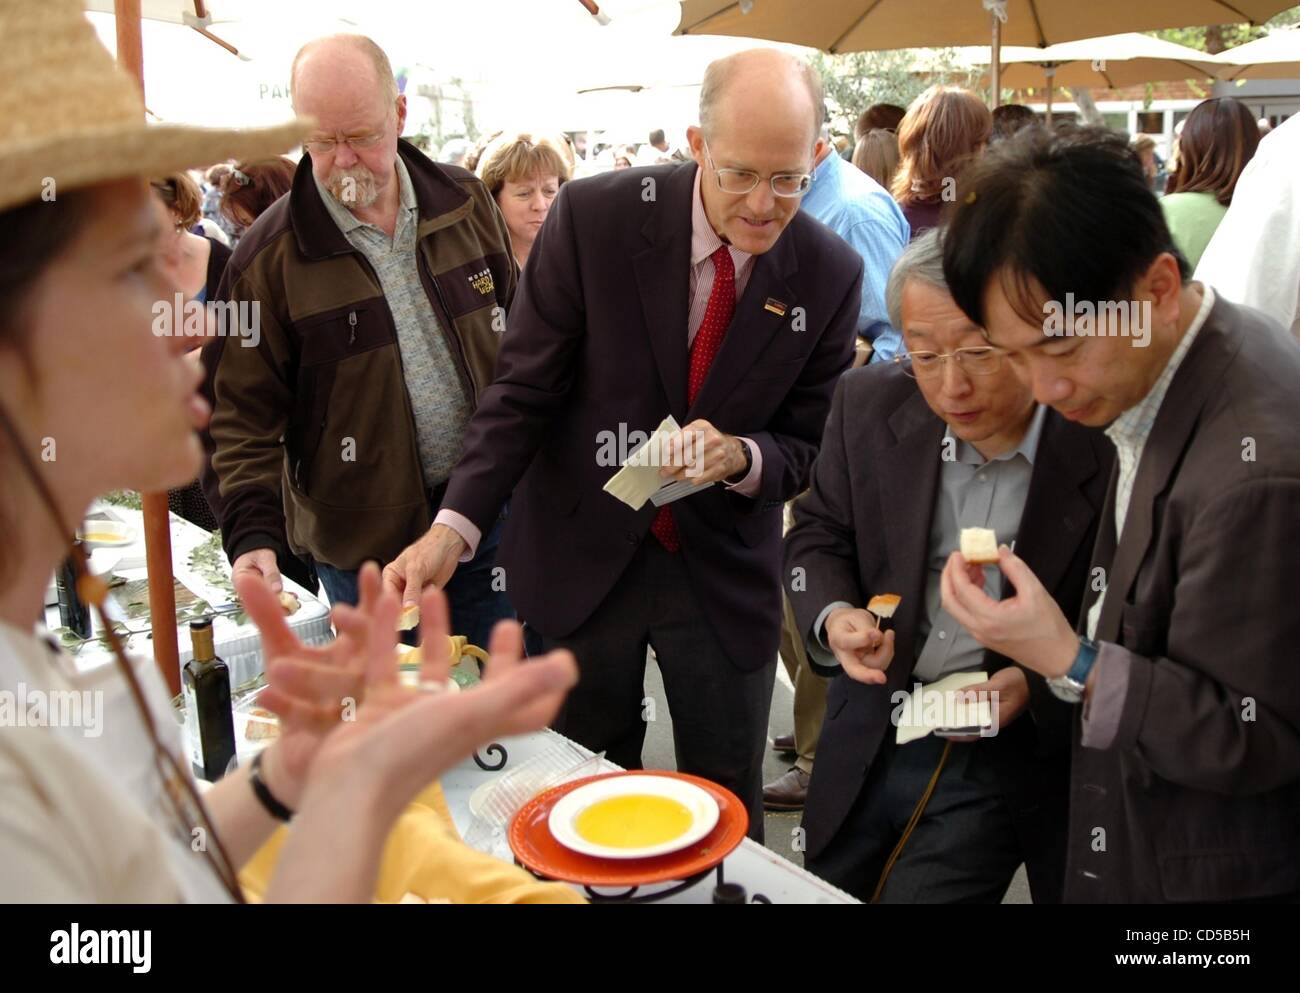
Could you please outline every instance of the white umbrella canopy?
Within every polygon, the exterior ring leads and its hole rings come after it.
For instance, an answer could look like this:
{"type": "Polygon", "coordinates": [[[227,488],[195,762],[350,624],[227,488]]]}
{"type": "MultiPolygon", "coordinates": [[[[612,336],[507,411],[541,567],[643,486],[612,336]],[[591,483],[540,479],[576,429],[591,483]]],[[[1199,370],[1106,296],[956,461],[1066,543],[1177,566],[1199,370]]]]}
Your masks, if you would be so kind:
{"type": "Polygon", "coordinates": [[[752,0],[683,0],[678,33],[736,35],[776,40],[822,49],[831,53],[922,47],[979,45],[990,37],[992,7],[1006,14],[1000,30],[1002,44],[1041,46],[1114,33],[1117,28],[1132,31],[1243,22],[1262,23],[1293,4],[1294,0],[754,0],[752,0]]]}
{"type": "MultiPolygon", "coordinates": [[[[1142,83],[1181,79],[1211,79],[1223,77],[1226,67],[1215,57],[1194,49],[1139,33],[1125,33],[1063,43],[1042,48],[1022,46],[1005,46],[1000,49],[1001,85],[1014,90],[1047,85],[1099,87],[1113,89],[1142,83]]],[[[957,58],[973,65],[989,65],[991,48],[957,48],[957,58]]]]}
{"type": "Polygon", "coordinates": [[[1232,81],[1249,79],[1288,78],[1300,78],[1300,26],[1274,30],[1264,37],[1220,53],[1216,57],[1223,65],[1222,79],[1232,81]]]}
{"type": "MultiPolygon", "coordinates": [[[[654,101],[582,100],[582,113],[575,114],[575,97],[581,90],[605,87],[660,90],[698,84],[705,66],[715,58],[754,45],[753,41],[722,37],[674,38],[679,9],[676,0],[605,0],[599,8],[612,19],[602,27],[577,0],[475,0],[470,18],[463,0],[364,0],[208,0],[211,33],[239,50],[240,60],[182,25],[192,21],[193,3],[186,0],[144,0],[144,51],[147,104],[162,119],[214,125],[248,125],[284,119],[289,114],[288,79],[292,57],[304,42],[329,33],[358,32],[371,36],[387,52],[396,71],[405,70],[414,83],[405,90],[412,105],[409,132],[417,129],[420,84],[461,80],[472,98],[479,128],[570,129],[617,123],[628,103],[643,105],[654,101]]],[[[90,18],[110,52],[115,48],[113,14],[91,13],[90,18]]],[[[89,0],[88,7],[111,11],[113,0],[89,0]]]]}

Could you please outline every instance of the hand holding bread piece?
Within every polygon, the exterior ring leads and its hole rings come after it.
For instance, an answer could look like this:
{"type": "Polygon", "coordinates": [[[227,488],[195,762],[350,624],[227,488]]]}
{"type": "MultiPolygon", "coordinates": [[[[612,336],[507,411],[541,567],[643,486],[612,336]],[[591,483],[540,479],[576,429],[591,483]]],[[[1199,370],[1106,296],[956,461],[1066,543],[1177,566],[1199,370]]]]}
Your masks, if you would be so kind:
{"type": "Polygon", "coordinates": [[[878,628],[880,621],[892,617],[898,605],[901,601],[901,596],[896,594],[880,594],[872,597],[867,606],[867,610],[876,620],[878,628]]]}
{"type": "Polygon", "coordinates": [[[414,630],[419,624],[420,620],[420,609],[418,604],[409,604],[404,607],[398,619],[397,626],[398,631],[414,630]]]}
{"type": "Polygon", "coordinates": [[[978,528],[962,528],[960,535],[960,551],[967,563],[975,565],[998,564],[999,554],[996,534],[992,529],[978,528]]]}

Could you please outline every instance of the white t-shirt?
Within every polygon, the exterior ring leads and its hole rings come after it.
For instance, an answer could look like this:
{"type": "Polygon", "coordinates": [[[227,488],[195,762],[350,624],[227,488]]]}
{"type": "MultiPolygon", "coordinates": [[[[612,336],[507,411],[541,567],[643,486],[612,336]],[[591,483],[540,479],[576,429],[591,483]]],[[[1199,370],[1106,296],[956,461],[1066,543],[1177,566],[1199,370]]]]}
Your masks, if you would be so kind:
{"type": "Polygon", "coordinates": [[[1213,286],[1225,298],[1267,312],[1300,339],[1300,115],[1293,116],[1264,138],[1237,182],[1232,203],[1201,258],[1193,279],[1213,286]]]}
{"type": "MultiPolygon", "coordinates": [[[[0,621],[0,902],[225,902],[230,898],[205,855],[192,849],[190,836],[172,814],[154,759],[153,749],[128,685],[114,664],[81,674],[71,656],[32,634],[0,621]]],[[[134,660],[138,680],[154,714],[161,739],[181,757],[180,735],[160,673],[151,660],[134,660]]]]}

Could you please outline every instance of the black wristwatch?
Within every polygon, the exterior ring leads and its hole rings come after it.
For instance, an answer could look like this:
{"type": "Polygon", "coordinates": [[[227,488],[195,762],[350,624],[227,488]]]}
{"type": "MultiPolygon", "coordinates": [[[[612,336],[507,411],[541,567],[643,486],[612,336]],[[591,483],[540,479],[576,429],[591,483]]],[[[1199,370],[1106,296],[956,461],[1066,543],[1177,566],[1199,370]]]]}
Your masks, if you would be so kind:
{"type": "Polygon", "coordinates": [[[750,445],[742,438],[736,438],[742,447],[745,460],[745,468],[733,477],[728,477],[723,481],[730,485],[735,485],[744,480],[751,470],[753,465],[753,457],[750,445]]]}
{"type": "Polygon", "coordinates": [[[294,815],[293,811],[274,797],[262,778],[260,770],[265,751],[260,751],[254,758],[250,768],[249,782],[256,797],[265,810],[274,818],[283,822],[289,822],[294,815]]]}

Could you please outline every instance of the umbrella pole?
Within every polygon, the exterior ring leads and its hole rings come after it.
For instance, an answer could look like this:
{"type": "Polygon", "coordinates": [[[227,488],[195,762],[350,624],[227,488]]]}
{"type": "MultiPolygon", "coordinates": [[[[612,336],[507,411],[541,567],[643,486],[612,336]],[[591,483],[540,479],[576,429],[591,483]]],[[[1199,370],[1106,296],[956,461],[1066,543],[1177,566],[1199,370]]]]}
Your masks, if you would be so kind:
{"type": "Polygon", "coordinates": [[[117,59],[119,63],[137,82],[143,98],[144,92],[144,78],[141,21],[141,10],[142,0],[114,0],[117,59]]]}
{"type": "Polygon", "coordinates": [[[1001,22],[995,13],[992,17],[991,73],[991,81],[992,89],[991,104],[993,110],[1000,106],[1001,76],[1000,60],[1001,38],[1001,22]]]}
{"type": "MultiPolygon", "coordinates": [[[[180,693],[180,677],[167,495],[163,492],[143,494],[143,527],[145,540],[151,627],[155,658],[171,694],[180,693]]],[[[143,53],[141,18],[141,0],[115,0],[117,53],[119,62],[138,83],[142,96],[144,92],[143,53]]]]}

